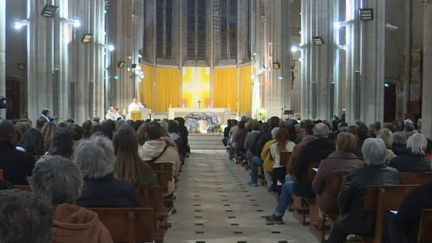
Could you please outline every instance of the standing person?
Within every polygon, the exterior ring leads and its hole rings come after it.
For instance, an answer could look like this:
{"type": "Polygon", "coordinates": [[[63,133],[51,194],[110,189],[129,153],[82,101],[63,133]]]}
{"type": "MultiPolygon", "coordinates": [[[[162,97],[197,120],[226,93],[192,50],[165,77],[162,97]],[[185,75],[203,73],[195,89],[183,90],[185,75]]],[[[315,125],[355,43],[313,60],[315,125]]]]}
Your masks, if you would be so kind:
{"type": "Polygon", "coordinates": [[[50,116],[49,111],[49,109],[46,109],[42,110],[42,112],[41,116],[37,121],[37,128],[40,129],[47,123],[55,121],[54,120],[54,118],[50,116]]]}
{"type": "Polygon", "coordinates": [[[238,131],[238,121],[236,120],[232,120],[232,127],[230,128],[229,135],[228,145],[229,147],[229,159],[232,160],[235,158],[235,145],[236,147],[235,141],[235,137],[238,131]]]}
{"type": "Polygon", "coordinates": [[[182,137],[183,145],[183,151],[185,151],[185,158],[188,158],[190,153],[190,147],[188,143],[188,139],[189,133],[186,126],[185,125],[185,121],[182,117],[178,117],[174,119],[174,120],[178,122],[178,126],[181,139],[182,137]]]}
{"type": "Polygon", "coordinates": [[[116,132],[113,138],[114,152],[116,156],[116,161],[114,170],[114,174],[117,178],[132,182],[133,183],[138,186],[154,186],[158,183],[152,169],[147,163],[141,160],[138,153],[138,141],[132,128],[128,126],[123,126],[116,132]]]}

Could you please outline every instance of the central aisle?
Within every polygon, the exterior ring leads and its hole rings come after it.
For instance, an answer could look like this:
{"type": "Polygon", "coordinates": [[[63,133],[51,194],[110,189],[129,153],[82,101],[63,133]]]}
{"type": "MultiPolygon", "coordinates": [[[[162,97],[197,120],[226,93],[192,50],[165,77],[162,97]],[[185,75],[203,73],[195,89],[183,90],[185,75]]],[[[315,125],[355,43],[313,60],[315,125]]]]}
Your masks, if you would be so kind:
{"type": "Polygon", "coordinates": [[[235,243],[239,242],[246,243],[281,243],[286,242],[313,243],[317,242],[304,226],[294,219],[291,213],[287,213],[284,219],[285,225],[265,225],[265,220],[261,217],[273,213],[276,203],[275,198],[268,193],[264,187],[248,187],[248,174],[243,168],[228,160],[226,151],[220,150],[193,150],[191,157],[187,160],[182,172],[176,194],[175,206],[177,210],[176,214],[170,216],[171,227],[168,231],[164,242],[173,243],[189,242],[208,243],[235,243]]]}

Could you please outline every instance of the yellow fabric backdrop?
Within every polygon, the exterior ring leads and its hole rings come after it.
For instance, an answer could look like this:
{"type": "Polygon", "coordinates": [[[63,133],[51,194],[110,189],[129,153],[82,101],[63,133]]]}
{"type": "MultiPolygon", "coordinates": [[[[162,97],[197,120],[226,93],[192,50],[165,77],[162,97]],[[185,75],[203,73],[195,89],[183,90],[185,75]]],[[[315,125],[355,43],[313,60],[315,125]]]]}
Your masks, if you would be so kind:
{"type": "Polygon", "coordinates": [[[219,108],[230,108],[234,112],[238,111],[237,107],[238,103],[238,68],[215,68],[214,71],[214,107],[219,108]]]}
{"type": "Polygon", "coordinates": [[[154,100],[154,108],[155,112],[168,112],[168,107],[180,107],[180,88],[181,90],[180,83],[180,71],[178,68],[156,67],[156,96],[154,100]]]}
{"type": "Polygon", "coordinates": [[[154,67],[150,65],[142,65],[142,69],[144,72],[144,79],[141,81],[140,86],[140,91],[141,89],[140,96],[140,101],[144,104],[151,109],[153,109],[154,91],[154,67]]]}
{"type": "Polygon", "coordinates": [[[252,107],[252,96],[253,84],[251,76],[252,74],[251,66],[244,66],[240,68],[240,90],[239,95],[240,95],[239,99],[240,105],[240,113],[251,113],[252,107]]]}

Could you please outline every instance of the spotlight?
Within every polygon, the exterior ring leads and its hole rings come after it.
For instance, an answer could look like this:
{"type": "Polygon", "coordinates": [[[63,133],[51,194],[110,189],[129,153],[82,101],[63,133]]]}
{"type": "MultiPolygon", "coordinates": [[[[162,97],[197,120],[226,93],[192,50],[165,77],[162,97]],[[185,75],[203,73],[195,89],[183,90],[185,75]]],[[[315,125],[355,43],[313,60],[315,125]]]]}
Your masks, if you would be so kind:
{"type": "Polygon", "coordinates": [[[324,43],[324,42],[323,38],[319,36],[316,36],[312,38],[312,41],[314,45],[323,45],[324,43]]]}
{"type": "Polygon", "coordinates": [[[283,76],[279,76],[278,79],[281,81],[285,79],[283,76]]]}
{"type": "Polygon", "coordinates": [[[78,28],[82,25],[80,20],[68,20],[69,22],[73,27],[78,28]]]}
{"type": "Polygon", "coordinates": [[[291,50],[291,53],[295,53],[300,51],[301,49],[297,46],[292,46],[290,50],[291,50]]]}
{"type": "Polygon", "coordinates": [[[94,35],[90,33],[85,33],[87,34],[84,34],[82,38],[82,42],[88,44],[86,43],[90,43],[93,42],[94,36],[94,35]]]}
{"type": "Polygon", "coordinates": [[[374,19],[373,10],[372,8],[360,8],[359,11],[359,16],[362,21],[370,21],[374,19]]]}
{"type": "Polygon", "coordinates": [[[126,67],[126,62],[122,61],[120,61],[117,65],[118,68],[122,68],[126,67]]]}
{"type": "Polygon", "coordinates": [[[17,30],[21,30],[21,29],[29,24],[29,21],[27,20],[23,20],[19,21],[13,23],[13,28],[17,30]]]}
{"type": "Polygon", "coordinates": [[[106,48],[109,52],[113,52],[115,50],[115,46],[111,44],[109,44],[105,46],[106,48]]]}
{"type": "Polygon", "coordinates": [[[114,78],[116,80],[120,80],[120,78],[117,74],[114,78]]]}
{"type": "Polygon", "coordinates": [[[50,18],[53,18],[55,14],[58,9],[58,6],[52,5],[50,4],[46,4],[43,8],[41,14],[42,16],[50,18]]]}

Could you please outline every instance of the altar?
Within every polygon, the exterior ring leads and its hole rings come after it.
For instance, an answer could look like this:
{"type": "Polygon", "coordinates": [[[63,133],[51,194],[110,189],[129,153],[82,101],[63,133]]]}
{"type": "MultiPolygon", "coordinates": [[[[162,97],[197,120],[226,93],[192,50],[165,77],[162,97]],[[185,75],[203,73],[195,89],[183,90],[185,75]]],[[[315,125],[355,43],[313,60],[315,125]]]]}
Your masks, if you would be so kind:
{"type": "Polygon", "coordinates": [[[169,108],[169,119],[173,119],[176,117],[183,117],[186,122],[186,126],[190,132],[198,132],[202,133],[213,132],[217,132],[221,125],[227,124],[228,119],[231,119],[231,110],[226,108],[169,108]]]}

